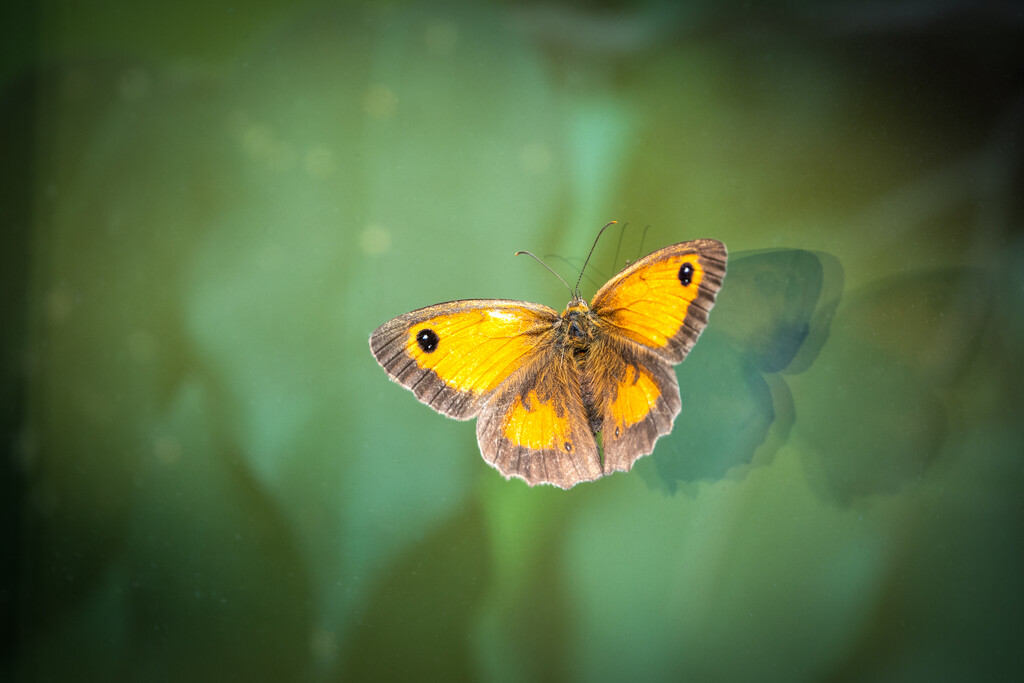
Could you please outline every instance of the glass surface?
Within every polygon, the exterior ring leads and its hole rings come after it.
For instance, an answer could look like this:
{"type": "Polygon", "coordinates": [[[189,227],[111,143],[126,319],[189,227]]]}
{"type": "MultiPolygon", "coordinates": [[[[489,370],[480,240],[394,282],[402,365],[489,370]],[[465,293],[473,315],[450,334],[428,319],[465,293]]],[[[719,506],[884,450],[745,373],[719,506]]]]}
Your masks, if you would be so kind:
{"type": "Polygon", "coordinates": [[[449,3],[76,3],[54,0],[9,10],[2,68],[4,425],[1,679],[36,680],[1019,680],[1022,617],[1024,246],[1021,228],[1021,22],[1012,3],[788,3],[775,9],[744,3],[449,3]],[[678,371],[684,409],[672,430],[634,469],[564,491],[505,480],[480,457],[473,423],[444,419],[387,378],[368,351],[368,335],[389,318],[438,301],[490,297],[537,301],[561,310],[570,296],[554,276],[515,250],[531,249],[572,283],[601,225],[613,219],[582,279],[586,298],[626,263],[667,244],[708,236],[729,246],[730,268],[707,331],[678,371]]]}

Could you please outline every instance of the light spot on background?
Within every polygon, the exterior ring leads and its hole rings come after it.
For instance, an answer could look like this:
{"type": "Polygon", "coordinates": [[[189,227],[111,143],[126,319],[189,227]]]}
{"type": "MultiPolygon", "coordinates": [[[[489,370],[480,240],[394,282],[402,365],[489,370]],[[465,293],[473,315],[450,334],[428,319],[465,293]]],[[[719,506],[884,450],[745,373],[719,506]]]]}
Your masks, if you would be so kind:
{"type": "Polygon", "coordinates": [[[373,255],[377,255],[382,254],[390,250],[391,244],[391,236],[389,230],[378,224],[369,224],[363,231],[360,237],[360,244],[363,251],[368,254],[373,255]]]}
{"type": "Polygon", "coordinates": [[[260,270],[267,273],[278,271],[281,267],[284,260],[284,254],[281,246],[275,243],[263,244],[258,250],[256,261],[260,270]]]}
{"type": "Polygon", "coordinates": [[[153,447],[153,455],[160,464],[165,465],[172,465],[180,461],[183,454],[183,450],[181,445],[176,438],[168,436],[159,436],[154,440],[153,447]]]}
{"type": "Polygon", "coordinates": [[[263,124],[251,124],[244,129],[242,136],[242,146],[245,153],[250,156],[255,157],[261,156],[269,149],[273,142],[273,136],[270,126],[263,124]]]}
{"type": "Polygon", "coordinates": [[[362,101],[363,108],[367,115],[377,118],[386,118],[394,115],[397,104],[397,98],[393,91],[387,87],[382,85],[373,85],[364,93],[362,101]]]}
{"type": "Polygon", "coordinates": [[[150,91],[152,83],[152,79],[149,73],[145,69],[137,67],[124,70],[118,81],[118,92],[122,99],[127,100],[138,100],[143,98],[150,91]]]}
{"type": "Polygon", "coordinates": [[[549,170],[553,162],[554,157],[549,147],[542,143],[532,143],[525,146],[522,150],[520,157],[523,168],[529,173],[535,175],[541,175],[549,170]]]}
{"type": "Polygon", "coordinates": [[[425,31],[425,42],[427,50],[432,54],[442,56],[446,56],[451,54],[455,51],[459,38],[458,28],[451,22],[441,20],[437,20],[428,24],[425,31]]]}
{"type": "Polygon", "coordinates": [[[314,178],[324,178],[332,174],[334,170],[334,162],[333,153],[329,148],[322,146],[315,146],[306,151],[304,165],[307,175],[314,178]]]}
{"type": "Polygon", "coordinates": [[[130,357],[139,364],[147,363],[153,360],[156,354],[157,348],[157,341],[154,335],[147,330],[137,329],[130,333],[127,340],[127,346],[130,357]]]}
{"type": "Polygon", "coordinates": [[[334,662],[337,656],[337,637],[335,633],[325,629],[319,628],[313,630],[310,640],[310,649],[313,657],[319,661],[327,663],[334,662]]]}
{"type": "Polygon", "coordinates": [[[46,299],[46,310],[47,318],[50,324],[57,325],[63,323],[67,320],[71,313],[73,305],[72,295],[67,289],[61,288],[57,288],[50,291],[46,299]]]}
{"type": "Polygon", "coordinates": [[[244,129],[242,136],[242,145],[244,153],[251,158],[264,164],[268,169],[277,171],[288,170],[293,167],[296,161],[296,152],[291,144],[277,137],[271,127],[265,124],[251,124],[244,129]]]}

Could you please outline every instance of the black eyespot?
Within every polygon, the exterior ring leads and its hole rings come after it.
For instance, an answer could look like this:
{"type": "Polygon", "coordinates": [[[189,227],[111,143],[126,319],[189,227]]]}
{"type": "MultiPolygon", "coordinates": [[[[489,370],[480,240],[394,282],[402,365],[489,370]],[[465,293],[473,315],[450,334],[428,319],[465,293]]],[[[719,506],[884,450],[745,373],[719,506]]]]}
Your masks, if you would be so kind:
{"type": "Polygon", "coordinates": [[[572,446],[571,442],[567,441],[565,442],[564,443],[564,448],[567,453],[572,451],[572,446]]]}
{"type": "Polygon", "coordinates": [[[678,277],[683,286],[690,286],[695,270],[693,266],[690,262],[684,262],[680,268],[678,273],[678,277]]]}
{"type": "Polygon", "coordinates": [[[423,329],[418,332],[416,338],[417,343],[421,350],[427,353],[431,353],[436,350],[439,343],[439,337],[432,329],[423,329]]]}
{"type": "Polygon", "coordinates": [[[614,435],[616,438],[620,436],[620,429],[617,425],[615,429],[614,435]]]}

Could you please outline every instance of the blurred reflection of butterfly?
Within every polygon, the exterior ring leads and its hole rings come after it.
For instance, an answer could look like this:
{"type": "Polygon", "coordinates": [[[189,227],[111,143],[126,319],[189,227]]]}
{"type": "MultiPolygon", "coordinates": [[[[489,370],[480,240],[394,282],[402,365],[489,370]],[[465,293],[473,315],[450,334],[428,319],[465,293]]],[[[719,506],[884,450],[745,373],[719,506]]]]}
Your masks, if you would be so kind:
{"type": "Polygon", "coordinates": [[[701,399],[685,404],[673,434],[666,438],[655,461],[640,472],[651,485],[671,492],[694,481],[714,481],[753,463],[757,454],[767,459],[787,439],[795,421],[795,407],[786,376],[802,373],[814,362],[826,341],[843,288],[843,272],[838,260],[827,254],[794,249],[779,249],[737,253],[730,261],[729,287],[721,293],[715,312],[715,324],[677,373],[684,397],[699,388],[701,399]]]}

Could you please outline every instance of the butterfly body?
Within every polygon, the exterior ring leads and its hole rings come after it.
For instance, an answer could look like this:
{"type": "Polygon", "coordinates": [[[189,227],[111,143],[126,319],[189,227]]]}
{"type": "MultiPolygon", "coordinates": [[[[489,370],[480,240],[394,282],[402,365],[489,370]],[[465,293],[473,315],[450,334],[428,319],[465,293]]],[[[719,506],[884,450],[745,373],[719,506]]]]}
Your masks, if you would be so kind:
{"type": "Polygon", "coordinates": [[[547,483],[565,488],[617,471],[628,471],[637,458],[651,452],[658,437],[669,432],[682,404],[672,364],[682,361],[706,324],[708,314],[725,274],[726,249],[715,240],[696,240],[664,248],[627,267],[599,290],[589,305],[576,295],[561,314],[544,305],[495,299],[453,301],[423,308],[388,321],[370,336],[371,351],[392,379],[414,392],[418,399],[441,413],[457,419],[478,418],[477,436],[483,458],[507,477],[520,477],[530,484],[547,483]],[[600,433],[603,447],[603,459],[596,438],[600,433]]]}

